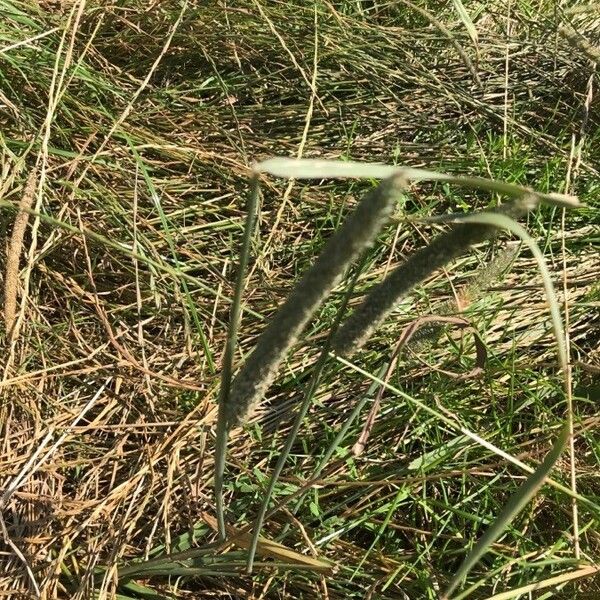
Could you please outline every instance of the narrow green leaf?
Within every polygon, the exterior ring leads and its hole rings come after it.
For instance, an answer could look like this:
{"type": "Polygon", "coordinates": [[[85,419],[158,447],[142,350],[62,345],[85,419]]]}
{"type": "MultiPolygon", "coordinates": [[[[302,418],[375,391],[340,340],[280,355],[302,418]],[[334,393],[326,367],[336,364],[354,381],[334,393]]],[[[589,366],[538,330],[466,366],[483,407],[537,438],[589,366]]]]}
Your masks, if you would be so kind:
{"type": "Polygon", "coordinates": [[[412,460],[408,466],[408,470],[425,470],[443,461],[454,451],[455,447],[463,445],[468,440],[463,434],[446,443],[412,460]]]}
{"type": "Polygon", "coordinates": [[[516,515],[522,510],[543,484],[546,477],[556,462],[563,450],[568,440],[568,427],[565,426],[548,454],[540,465],[519,488],[504,507],[496,519],[473,548],[461,565],[440,600],[449,600],[451,594],[490,547],[500,536],[516,515]]]}
{"type": "Polygon", "coordinates": [[[254,170],[260,173],[268,173],[272,175],[285,178],[306,179],[341,178],[364,178],[385,179],[397,173],[401,173],[408,180],[417,182],[424,181],[437,181],[450,183],[470,189],[476,189],[498,193],[511,197],[521,197],[525,195],[532,195],[548,204],[567,207],[576,207],[581,205],[575,196],[556,193],[541,193],[525,187],[499,181],[476,177],[470,177],[451,175],[427,170],[376,163],[365,163],[353,161],[342,161],[318,159],[295,159],[276,157],[254,164],[254,170]]]}
{"type": "Polygon", "coordinates": [[[478,34],[473,22],[466,10],[462,0],[453,0],[453,3],[457,12],[469,35],[476,47],[478,43],[478,34]]]}
{"type": "Polygon", "coordinates": [[[132,596],[121,594],[116,595],[118,600],[137,600],[141,598],[149,600],[169,600],[169,598],[150,588],[131,581],[120,586],[121,592],[129,592],[133,594],[132,596]]]}
{"type": "MultiPolygon", "coordinates": [[[[542,463],[528,478],[512,497],[466,558],[451,581],[441,600],[448,600],[451,594],[485,553],[493,542],[496,541],[515,516],[521,511],[542,485],[546,477],[558,459],[567,444],[569,433],[568,423],[563,428],[552,448],[542,463]]],[[[505,228],[517,235],[526,243],[532,252],[542,276],[547,299],[550,309],[554,333],[557,345],[559,366],[564,374],[567,369],[567,356],[564,333],[558,303],[550,275],[541,251],[535,242],[523,228],[513,220],[504,215],[496,214],[479,214],[466,216],[456,220],[463,222],[483,223],[505,228]]]]}

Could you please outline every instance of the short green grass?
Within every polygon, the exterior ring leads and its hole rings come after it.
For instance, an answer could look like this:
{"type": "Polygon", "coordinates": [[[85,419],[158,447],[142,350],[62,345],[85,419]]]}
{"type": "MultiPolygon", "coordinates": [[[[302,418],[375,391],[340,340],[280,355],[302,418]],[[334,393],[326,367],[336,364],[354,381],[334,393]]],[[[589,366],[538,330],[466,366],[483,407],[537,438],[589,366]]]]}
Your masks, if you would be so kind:
{"type": "MultiPolygon", "coordinates": [[[[467,372],[474,364],[472,341],[450,329],[434,343],[403,354],[388,383],[434,410],[428,413],[388,389],[364,453],[356,458],[351,451],[378,390],[369,377],[339,361],[327,362],[313,403],[278,483],[262,535],[299,554],[259,555],[252,575],[245,575],[245,547],[218,547],[212,485],[216,402],[252,162],[275,155],[366,160],[504,180],[538,189],[576,193],[586,206],[563,217],[560,209],[542,206],[523,223],[542,249],[560,295],[567,288],[574,401],[576,464],[581,558],[575,559],[570,499],[566,493],[545,485],[473,570],[454,598],[595,598],[598,594],[598,480],[599,208],[597,75],[587,54],[559,33],[568,24],[592,45],[597,33],[597,9],[543,2],[505,2],[462,2],[479,35],[476,48],[453,3],[415,2],[449,30],[453,40],[408,3],[373,0],[270,3],[254,0],[233,3],[47,2],[0,0],[0,200],[18,203],[31,167],[41,167],[41,190],[22,250],[19,297],[23,310],[19,334],[12,346],[4,345],[0,411],[4,533],[0,590],[13,597],[99,598],[190,598],[216,596],[271,598],[438,598],[466,555],[526,475],[498,452],[466,438],[440,418],[449,416],[513,458],[535,467],[543,459],[565,418],[566,409],[540,277],[529,251],[522,250],[511,269],[472,297],[464,313],[485,340],[488,357],[483,378],[457,382],[439,370],[467,372]],[[458,43],[478,72],[480,89],[452,41],[458,43]],[[107,239],[78,234],[84,228],[107,239]]],[[[235,363],[241,365],[270,316],[372,182],[294,182],[265,178],[235,363]]],[[[270,390],[259,419],[230,439],[225,490],[228,523],[237,530],[249,530],[345,288],[342,283],[309,326],[270,390]]],[[[507,237],[478,247],[409,295],[352,363],[370,376],[380,375],[402,330],[416,317],[443,311],[505,244],[507,237]]],[[[398,222],[382,234],[358,277],[349,305],[356,308],[369,287],[436,234],[438,225],[398,222]]],[[[492,206],[499,198],[438,184],[412,187],[404,211],[419,218],[492,206]]],[[[569,456],[565,453],[551,475],[569,488],[569,456]]],[[[1,210],[0,231],[9,237],[15,213],[1,210]]]]}

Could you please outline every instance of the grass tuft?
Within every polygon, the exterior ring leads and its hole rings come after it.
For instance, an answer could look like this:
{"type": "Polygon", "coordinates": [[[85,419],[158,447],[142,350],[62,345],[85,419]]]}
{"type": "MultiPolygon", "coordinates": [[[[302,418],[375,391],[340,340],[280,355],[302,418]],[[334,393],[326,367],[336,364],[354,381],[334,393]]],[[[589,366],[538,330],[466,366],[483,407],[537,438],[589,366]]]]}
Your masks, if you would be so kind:
{"type": "Polygon", "coordinates": [[[0,419],[3,550],[0,554],[0,592],[11,597],[85,598],[200,597],[438,598],[509,499],[543,461],[568,415],[572,416],[574,453],[558,460],[544,486],[468,573],[459,595],[478,599],[529,594],[581,599],[597,596],[598,512],[598,279],[599,115],[596,91],[597,7],[524,2],[421,2],[362,1],[183,3],[179,0],[59,3],[0,0],[0,287],[5,301],[18,272],[18,335],[11,341],[3,313],[0,419]],[[531,249],[523,245],[504,278],[485,281],[481,273],[501,252],[508,233],[463,252],[403,297],[354,360],[329,355],[267,507],[252,576],[246,573],[252,528],[347,287],[337,283],[297,337],[244,433],[231,431],[222,485],[228,528],[244,543],[220,544],[214,497],[217,402],[225,363],[240,371],[290,291],[374,184],[356,176],[374,162],[396,172],[401,164],[412,184],[402,210],[367,251],[347,306],[354,313],[369,291],[439,235],[459,214],[486,214],[503,196],[535,190],[555,204],[541,204],[520,220],[543,254],[561,306],[567,306],[572,402],[565,397],[544,293],[531,249]],[[256,164],[271,156],[302,157],[344,165],[347,178],[285,181],[265,177],[241,306],[244,317],[232,356],[224,358],[247,208],[244,190],[256,164]],[[387,372],[400,336],[418,319],[440,315],[469,322],[469,327],[440,329],[429,342],[408,347],[387,372]],[[379,413],[361,456],[352,453],[368,411],[379,398],[379,413]],[[14,267],[7,258],[14,223],[29,215],[14,267]],[[38,166],[35,203],[19,209],[29,171],[23,165],[38,166]],[[487,358],[480,378],[455,379],[477,367],[477,349],[470,331],[476,331],[487,358]],[[580,557],[576,561],[572,499],[577,499],[580,557]],[[481,181],[503,181],[508,187],[480,189],[481,181]],[[574,195],[582,201],[577,210],[561,211],[574,195]]]}

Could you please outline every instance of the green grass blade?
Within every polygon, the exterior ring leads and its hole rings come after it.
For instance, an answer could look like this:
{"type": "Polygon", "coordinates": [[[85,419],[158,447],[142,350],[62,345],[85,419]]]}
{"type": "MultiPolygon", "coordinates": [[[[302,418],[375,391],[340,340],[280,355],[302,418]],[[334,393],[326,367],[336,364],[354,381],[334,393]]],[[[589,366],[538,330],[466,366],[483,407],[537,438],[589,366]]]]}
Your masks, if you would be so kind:
{"type": "MultiPolygon", "coordinates": [[[[370,386],[361,399],[357,402],[345,421],[325,452],[312,473],[311,479],[317,479],[337,449],[343,441],[354,422],[367,402],[373,400],[378,389],[380,387],[378,381],[373,381],[370,386]]],[[[386,361],[379,370],[378,378],[383,379],[389,367],[389,361],[386,361]]],[[[299,496],[296,504],[292,510],[293,515],[299,509],[303,500],[305,493],[299,496]]]]}
{"type": "Polygon", "coordinates": [[[568,440],[568,427],[564,427],[554,444],[542,463],[524,483],[512,497],[466,558],[459,568],[440,600],[449,600],[451,594],[475,565],[487,551],[493,542],[497,540],[514,517],[522,510],[543,484],[546,477],[560,456],[568,440]]]}
{"type": "Polygon", "coordinates": [[[478,44],[478,36],[476,28],[465,7],[462,0],[453,0],[453,3],[456,10],[471,39],[476,47],[478,44]]]}
{"type": "MultiPolygon", "coordinates": [[[[366,392],[362,396],[360,400],[356,403],[323,455],[319,460],[308,481],[317,479],[331,458],[345,438],[352,425],[368,401],[373,399],[378,388],[380,387],[378,381],[373,381],[366,392]]],[[[304,499],[310,488],[299,493],[295,505],[290,509],[291,513],[295,515],[302,506],[304,499]]],[[[385,362],[379,371],[378,378],[383,379],[389,366],[389,362],[385,362]]],[[[289,523],[283,527],[280,536],[282,540],[289,529],[289,523]]]]}
{"type": "Polygon", "coordinates": [[[577,198],[570,195],[555,193],[541,193],[525,187],[500,181],[476,177],[471,177],[452,175],[427,170],[373,163],[367,163],[352,161],[339,161],[319,159],[293,159],[277,157],[260,162],[254,165],[255,171],[267,173],[278,177],[302,179],[343,178],[366,178],[385,179],[399,172],[410,181],[436,181],[454,184],[462,187],[498,193],[506,196],[519,198],[525,195],[532,195],[546,203],[557,206],[572,207],[580,206],[577,198]]]}
{"type": "MultiPolygon", "coordinates": [[[[466,558],[449,585],[443,598],[448,599],[452,593],[473,567],[486,552],[490,546],[502,533],[515,516],[520,512],[541,486],[567,444],[569,433],[569,428],[567,424],[562,430],[551,450],[542,463],[529,477],[505,506],[493,523],[466,558]]],[[[532,252],[542,276],[545,291],[550,310],[553,328],[556,340],[559,366],[564,375],[567,371],[567,356],[564,333],[558,303],[548,269],[540,249],[528,233],[517,223],[505,215],[493,214],[466,215],[460,222],[469,222],[487,224],[508,229],[513,233],[519,236],[532,252]]]]}
{"type": "Polygon", "coordinates": [[[130,592],[133,596],[126,596],[122,594],[119,594],[115,597],[119,600],[138,600],[141,598],[145,600],[172,600],[167,596],[165,596],[154,590],[146,586],[141,585],[135,582],[128,582],[120,586],[121,592],[130,592]]]}

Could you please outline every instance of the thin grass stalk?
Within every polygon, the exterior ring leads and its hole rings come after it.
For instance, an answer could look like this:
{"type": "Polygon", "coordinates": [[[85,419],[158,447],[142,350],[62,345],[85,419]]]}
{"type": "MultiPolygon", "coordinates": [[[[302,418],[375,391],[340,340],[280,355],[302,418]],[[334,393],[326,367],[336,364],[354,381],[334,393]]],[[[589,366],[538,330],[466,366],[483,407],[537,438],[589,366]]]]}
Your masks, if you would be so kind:
{"type": "Polygon", "coordinates": [[[224,540],[226,536],[223,495],[223,483],[227,449],[227,439],[228,435],[227,422],[227,409],[229,398],[235,350],[237,345],[238,332],[241,315],[241,302],[244,285],[245,275],[249,258],[251,240],[257,218],[257,211],[260,187],[258,174],[255,174],[251,181],[247,216],[244,231],[236,280],[230,314],[230,319],[221,374],[221,385],[219,393],[215,448],[215,507],[217,518],[219,539],[224,540]]]}
{"type": "Polygon", "coordinates": [[[339,283],[348,267],[366,249],[372,245],[376,237],[391,215],[399,195],[406,186],[405,178],[397,172],[365,196],[354,211],[326,244],[316,261],[296,285],[289,296],[260,337],[256,347],[233,382],[231,393],[226,404],[227,426],[231,428],[245,422],[253,412],[274,379],[280,364],[318,307],[334,287],[339,283]]]}
{"type": "MultiPolygon", "coordinates": [[[[389,314],[403,297],[434,272],[462,254],[471,246],[493,237],[498,233],[499,229],[491,225],[461,223],[454,226],[448,231],[434,238],[430,244],[414,253],[381,283],[373,288],[360,305],[340,329],[332,342],[332,349],[341,356],[349,356],[365,344],[375,330],[389,314]]],[[[502,206],[487,214],[503,214],[519,217],[527,213],[529,209],[536,205],[536,201],[526,198],[502,206]]]]}
{"type": "Polygon", "coordinates": [[[461,21],[462,21],[464,25],[467,30],[470,37],[474,44],[476,49],[478,49],[478,35],[477,30],[462,1],[463,0],[453,0],[453,3],[461,21]]]}
{"type": "Polygon", "coordinates": [[[330,343],[344,315],[349,299],[365,261],[365,255],[361,264],[354,275],[344,295],[334,323],[330,331],[313,371],[312,377],[285,443],[282,449],[270,480],[258,514],[256,518],[247,562],[247,572],[251,573],[262,527],[274,489],[303,421],[317,389],[330,352],[330,343]]]}

